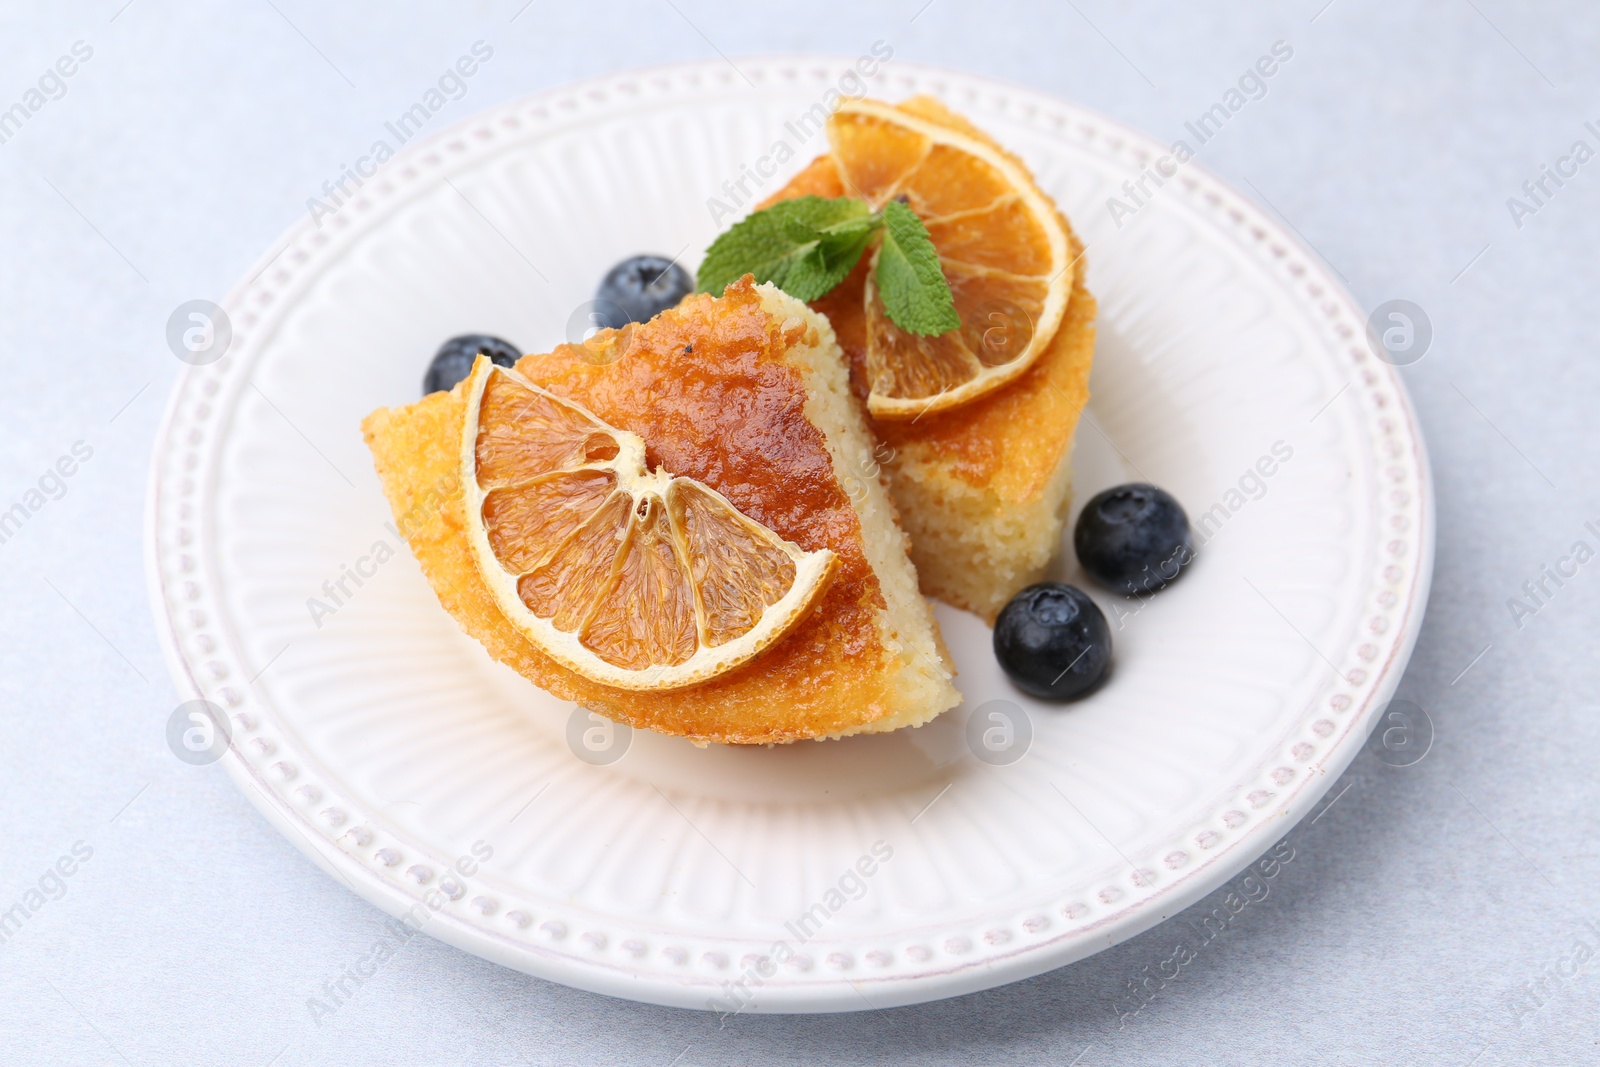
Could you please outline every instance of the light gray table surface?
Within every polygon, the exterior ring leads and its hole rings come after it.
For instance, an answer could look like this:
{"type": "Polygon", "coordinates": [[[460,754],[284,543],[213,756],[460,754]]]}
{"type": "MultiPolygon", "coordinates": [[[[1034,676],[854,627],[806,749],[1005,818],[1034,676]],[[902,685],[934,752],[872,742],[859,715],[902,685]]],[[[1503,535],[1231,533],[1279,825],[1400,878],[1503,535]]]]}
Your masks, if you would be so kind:
{"type": "Polygon", "coordinates": [[[1521,6],[1506,0],[1307,0],[1270,4],[911,0],[728,5],[689,0],[583,5],[497,0],[445,4],[82,0],[0,5],[0,108],[20,100],[76,41],[93,52],[0,151],[0,511],[21,499],[78,441],[93,452],[0,551],[0,909],[45,881],[45,903],[0,945],[0,1064],[749,1064],[754,1063],[1261,1064],[1570,1064],[1600,1062],[1600,776],[1596,776],[1600,562],[1589,563],[1520,621],[1506,603],[1600,523],[1595,300],[1600,160],[1531,201],[1520,188],[1583,142],[1600,151],[1600,10],[1578,1],[1521,6]],[[141,564],[146,471],[164,398],[180,368],[163,342],[165,319],[184,299],[221,296],[301,213],[323,179],[474,39],[498,51],[446,118],[590,76],[674,60],[809,51],[856,55],[883,38],[902,60],[944,65],[1059,94],[1169,140],[1277,39],[1295,47],[1295,62],[1207,148],[1205,164],[1262,200],[1335,267],[1364,307],[1403,297],[1424,307],[1435,329],[1431,351],[1404,371],[1428,438],[1438,493],[1438,560],[1424,629],[1399,693],[1428,711],[1436,739],[1422,763],[1395,769],[1366,752],[1328,795],[1337,801],[1291,835],[1294,856],[1271,888],[1135,1016],[1119,1021],[1117,1006],[1184,934],[1183,916],[1077,965],[991,992],[915,1007],[842,1016],[729,1018],[620,1002],[525,977],[423,937],[320,1025],[305,1002],[367,947],[379,913],[315,867],[264,821],[219,769],[183,766],[167,750],[162,729],[178,698],[158,651],[141,564]],[[59,884],[44,873],[76,847],[81,860],[59,884]],[[1513,195],[1538,210],[1513,217],[1513,195]]]}

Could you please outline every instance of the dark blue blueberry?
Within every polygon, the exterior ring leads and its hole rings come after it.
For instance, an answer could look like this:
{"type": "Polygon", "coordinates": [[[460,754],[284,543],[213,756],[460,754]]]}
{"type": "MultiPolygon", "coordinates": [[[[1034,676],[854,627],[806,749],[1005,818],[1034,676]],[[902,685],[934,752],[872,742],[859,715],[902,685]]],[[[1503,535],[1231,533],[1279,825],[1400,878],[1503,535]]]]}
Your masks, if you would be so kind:
{"type": "Polygon", "coordinates": [[[1033,696],[1054,700],[1071,700],[1087,693],[1100,683],[1112,656],[1111,630],[1101,610],[1081,589],[1062,583],[1039,583],[1020,591],[1000,612],[994,629],[993,646],[997,660],[1015,685],[1033,696]]]}
{"type": "Polygon", "coordinates": [[[596,294],[601,325],[619,329],[628,322],[646,322],[662,311],[677,305],[682,298],[694,290],[694,281],[687,271],[673,261],[658,255],[638,255],[618,263],[604,277],[596,294]]]}
{"type": "Polygon", "coordinates": [[[450,339],[441,346],[430,363],[424,378],[423,395],[453,388],[456,384],[467,377],[478,354],[487,355],[496,366],[511,367],[521,356],[522,352],[508,341],[489,335],[462,335],[450,339]]]}
{"type": "Polygon", "coordinates": [[[1195,558],[1189,521],[1182,507],[1168,492],[1146,483],[1131,483],[1107,489],[1093,497],[1084,508],[1075,527],[1074,544],[1080,565],[1097,583],[1128,596],[1156,591],[1178,578],[1182,570],[1195,558]]]}

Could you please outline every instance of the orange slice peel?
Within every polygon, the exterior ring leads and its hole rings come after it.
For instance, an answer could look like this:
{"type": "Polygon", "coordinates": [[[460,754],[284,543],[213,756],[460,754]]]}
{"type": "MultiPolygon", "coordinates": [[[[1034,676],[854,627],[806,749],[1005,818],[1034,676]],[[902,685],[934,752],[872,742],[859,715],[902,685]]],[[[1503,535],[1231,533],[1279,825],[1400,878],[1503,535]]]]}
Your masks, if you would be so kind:
{"type": "Polygon", "coordinates": [[[514,371],[479,357],[467,385],[460,463],[468,539],[476,565],[504,617],[551,658],[594,682],[627,690],[669,690],[697,685],[741,666],[792,630],[815,605],[838,564],[831,550],[805,551],[744,514],[718,492],[699,481],[648,467],[646,442],[636,434],[606,424],[579,404],[558,397],[514,371]]]}
{"type": "Polygon", "coordinates": [[[879,209],[890,200],[901,198],[920,216],[939,253],[941,267],[951,286],[962,328],[929,338],[898,329],[885,313],[869,272],[866,292],[868,407],[874,418],[901,420],[958,407],[1001,387],[1023,374],[1046,348],[1062,320],[1073,286],[1075,265],[1064,221],[1021,163],[984,136],[941,108],[914,101],[899,107],[871,100],[844,100],[833,115],[828,128],[832,157],[845,190],[879,209]]]}

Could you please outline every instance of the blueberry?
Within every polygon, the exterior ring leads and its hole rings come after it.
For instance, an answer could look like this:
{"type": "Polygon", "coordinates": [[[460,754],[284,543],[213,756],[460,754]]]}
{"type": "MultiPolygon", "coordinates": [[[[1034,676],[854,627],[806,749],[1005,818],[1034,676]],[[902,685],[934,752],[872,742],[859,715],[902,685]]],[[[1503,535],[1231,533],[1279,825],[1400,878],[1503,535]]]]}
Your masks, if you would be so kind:
{"type": "Polygon", "coordinates": [[[658,255],[638,255],[618,263],[604,277],[596,294],[602,326],[619,329],[628,322],[646,322],[663,310],[674,306],[694,289],[694,282],[688,272],[673,261],[658,255]]]}
{"type": "Polygon", "coordinates": [[[497,366],[512,367],[522,354],[515,345],[494,336],[475,334],[453,337],[439,348],[428,367],[423,384],[423,395],[450,389],[469,375],[476,356],[480,353],[489,357],[497,366]]]}
{"type": "Polygon", "coordinates": [[[1110,628],[1101,610],[1082,590],[1064,583],[1039,583],[1022,590],[1000,611],[993,633],[993,647],[998,661],[1015,685],[1031,695],[1052,700],[1071,700],[1087,693],[1100,682],[1110,662],[1112,647],[1110,628]]]}
{"type": "Polygon", "coordinates": [[[1097,583],[1128,596],[1159,590],[1176,579],[1195,556],[1188,518],[1179,503],[1166,491],[1145,483],[1131,483],[1107,489],[1093,497],[1084,508],[1075,527],[1074,544],[1080,565],[1097,583]]]}

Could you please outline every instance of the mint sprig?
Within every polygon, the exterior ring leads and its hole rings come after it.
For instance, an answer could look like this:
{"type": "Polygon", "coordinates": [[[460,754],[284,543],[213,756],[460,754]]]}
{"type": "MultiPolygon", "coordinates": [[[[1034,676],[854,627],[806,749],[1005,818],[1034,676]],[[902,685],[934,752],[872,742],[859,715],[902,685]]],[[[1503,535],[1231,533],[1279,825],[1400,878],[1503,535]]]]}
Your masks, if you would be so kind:
{"type": "Polygon", "coordinates": [[[875,278],[887,315],[901,330],[925,336],[935,336],[960,327],[950,287],[940,268],[937,252],[923,223],[905,203],[891,200],[879,214],[859,199],[807,196],[779,202],[747,217],[719,236],[710,247],[697,273],[697,290],[717,294],[748,272],[760,283],[771,282],[799,300],[812,301],[832,290],[851,272],[877,233],[883,234],[875,278]]]}
{"type": "Polygon", "coordinates": [[[909,332],[932,337],[959,328],[960,320],[955,308],[951,289],[942,272],[937,253],[926,227],[912,209],[900,201],[889,201],[883,209],[884,231],[875,274],[878,291],[890,320],[909,332]]]}

